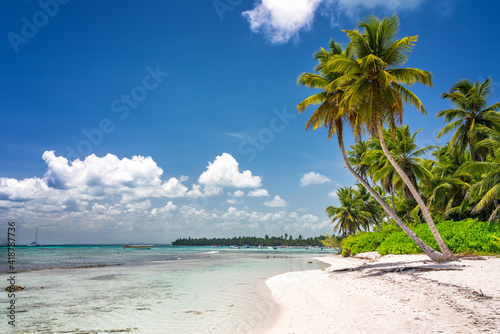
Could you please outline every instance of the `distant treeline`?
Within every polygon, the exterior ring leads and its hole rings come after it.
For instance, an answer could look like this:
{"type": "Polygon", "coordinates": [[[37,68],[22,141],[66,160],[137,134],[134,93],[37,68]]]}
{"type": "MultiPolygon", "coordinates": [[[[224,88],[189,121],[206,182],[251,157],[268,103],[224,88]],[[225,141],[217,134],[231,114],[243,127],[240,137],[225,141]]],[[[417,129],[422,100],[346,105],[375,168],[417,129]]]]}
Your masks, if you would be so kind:
{"type": "Polygon", "coordinates": [[[212,239],[204,238],[180,238],[172,242],[172,246],[215,246],[213,245],[230,246],[232,245],[241,246],[245,245],[254,246],[322,246],[321,241],[325,239],[325,236],[312,237],[304,239],[300,234],[296,239],[292,235],[288,236],[286,233],[284,236],[276,237],[270,237],[266,234],[264,238],[258,237],[248,237],[244,236],[229,238],[210,238],[212,239]]]}

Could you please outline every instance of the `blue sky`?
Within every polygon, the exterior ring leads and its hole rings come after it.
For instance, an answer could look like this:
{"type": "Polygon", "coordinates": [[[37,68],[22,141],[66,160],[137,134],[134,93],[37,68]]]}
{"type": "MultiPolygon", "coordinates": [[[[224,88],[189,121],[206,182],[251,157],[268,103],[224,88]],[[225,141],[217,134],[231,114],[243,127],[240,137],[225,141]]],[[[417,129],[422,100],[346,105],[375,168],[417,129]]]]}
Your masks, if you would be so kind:
{"type": "MultiPolygon", "coordinates": [[[[490,102],[500,101],[500,72],[495,60],[499,51],[496,22],[499,6],[496,1],[369,0],[285,0],[155,1],[105,1],[34,0],[1,2],[0,19],[2,70],[0,152],[0,220],[17,222],[19,243],[30,242],[38,225],[40,243],[103,243],[142,242],[167,243],[179,237],[254,235],[293,235],[314,236],[333,231],[324,208],[339,203],[331,195],[337,188],[355,183],[353,177],[345,170],[336,141],[327,142],[325,131],[305,132],[305,124],[313,108],[298,116],[295,106],[314,91],[295,85],[298,74],[314,69],[313,51],[327,46],[330,38],[346,45],[347,39],[341,29],[352,29],[366,15],[388,16],[397,11],[401,21],[401,36],[420,35],[408,64],[434,73],[434,87],[412,87],[427,108],[428,117],[406,108],[405,121],[413,131],[423,128],[417,138],[420,145],[444,144],[446,139],[434,140],[444,121],[434,118],[437,112],[450,106],[439,95],[461,78],[477,81],[492,77],[495,89],[490,102]]],[[[347,143],[352,144],[350,133],[346,134],[347,143]]]]}

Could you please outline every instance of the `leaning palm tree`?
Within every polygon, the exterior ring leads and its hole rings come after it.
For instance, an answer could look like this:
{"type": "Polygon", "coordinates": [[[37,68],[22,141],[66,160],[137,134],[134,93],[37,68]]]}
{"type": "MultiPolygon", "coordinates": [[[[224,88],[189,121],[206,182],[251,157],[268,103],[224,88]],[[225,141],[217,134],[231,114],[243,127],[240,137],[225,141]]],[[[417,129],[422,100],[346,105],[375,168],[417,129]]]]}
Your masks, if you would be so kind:
{"type": "Polygon", "coordinates": [[[343,50],[341,46],[332,40],[330,44],[330,52],[323,49],[316,53],[315,58],[319,60],[319,64],[315,69],[317,73],[304,73],[299,76],[298,81],[298,85],[304,85],[310,88],[318,88],[322,90],[321,92],[313,95],[301,102],[297,107],[301,114],[308,106],[316,104],[320,105],[310,118],[306,126],[307,130],[311,129],[315,130],[322,126],[327,127],[328,139],[330,139],[332,135],[337,134],[338,145],[341,150],[345,165],[353,176],[366,188],[377,202],[382,206],[384,210],[396,223],[433,261],[442,262],[446,260],[443,255],[426,244],[392,211],[383,198],[359,175],[354,171],[349,162],[345,149],[343,137],[343,128],[344,122],[349,122],[350,126],[354,127],[358,124],[354,108],[346,113],[346,108],[340,108],[339,104],[342,99],[344,92],[343,90],[334,86],[335,80],[343,75],[342,71],[335,72],[330,70],[325,70],[325,64],[333,59],[353,59],[349,47],[343,50]]]}
{"type": "Polygon", "coordinates": [[[445,117],[445,122],[451,122],[442,129],[438,134],[436,140],[454,129],[455,132],[449,143],[449,150],[457,152],[461,158],[468,147],[474,161],[484,161],[488,151],[485,147],[478,147],[478,143],[487,138],[480,130],[481,125],[491,128],[500,126],[500,102],[487,106],[488,99],[492,92],[492,81],[490,77],[481,84],[478,82],[473,83],[465,79],[461,80],[452,86],[449,93],[442,93],[442,98],[450,100],[455,108],[440,111],[435,117],[445,117]]]}
{"type": "Polygon", "coordinates": [[[363,33],[357,30],[344,30],[351,40],[350,45],[355,59],[339,58],[332,58],[325,66],[325,70],[343,74],[335,80],[330,87],[341,87],[344,91],[339,107],[344,110],[356,109],[355,123],[351,125],[357,138],[366,130],[373,136],[378,136],[384,153],[417,202],[426,221],[443,254],[445,260],[455,260],[456,258],[448,248],[438,231],[428,209],[408,176],[392,156],[384,140],[384,123],[394,130],[396,123],[402,123],[405,102],[426,115],[425,108],[417,96],[404,86],[419,83],[432,86],[432,73],[415,68],[401,68],[407,61],[408,55],[418,38],[414,36],[396,39],[400,24],[398,18],[395,14],[390,18],[385,18],[381,21],[375,17],[371,17],[359,23],[358,28],[364,29],[363,33]]]}

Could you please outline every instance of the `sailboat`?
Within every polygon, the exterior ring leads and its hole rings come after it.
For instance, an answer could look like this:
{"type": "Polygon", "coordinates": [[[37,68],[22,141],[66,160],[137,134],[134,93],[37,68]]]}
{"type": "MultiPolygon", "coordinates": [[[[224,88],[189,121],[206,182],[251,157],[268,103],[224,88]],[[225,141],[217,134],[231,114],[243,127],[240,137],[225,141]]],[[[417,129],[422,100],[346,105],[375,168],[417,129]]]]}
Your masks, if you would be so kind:
{"type": "Polygon", "coordinates": [[[38,226],[36,229],[36,232],[35,241],[31,243],[28,245],[26,246],[31,247],[37,247],[41,246],[37,243],[38,230],[38,226]]]}

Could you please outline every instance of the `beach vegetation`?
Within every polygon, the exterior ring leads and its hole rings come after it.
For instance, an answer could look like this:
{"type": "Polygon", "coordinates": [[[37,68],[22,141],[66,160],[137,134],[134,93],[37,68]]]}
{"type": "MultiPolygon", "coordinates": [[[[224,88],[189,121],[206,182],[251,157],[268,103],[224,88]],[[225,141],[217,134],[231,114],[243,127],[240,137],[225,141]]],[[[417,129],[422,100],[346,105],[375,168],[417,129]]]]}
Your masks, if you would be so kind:
{"type": "Polygon", "coordinates": [[[243,236],[228,238],[190,238],[192,237],[184,238],[179,238],[171,243],[174,246],[242,246],[246,245],[254,247],[261,246],[323,246],[322,241],[327,237],[323,235],[316,237],[303,238],[300,234],[298,238],[294,238],[291,234],[288,238],[282,235],[277,237],[273,236],[270,237],[266,234],[264,238],[260,237],[253,237],[243,236]]]}
{"type": "MultiPolygon", "coordinates": [[[[445,228],[442,233],[436,226],[435,221],[461,221],[470,218],[491,223],[498,222],[500,217],[500,103],[489,104],[488,99],[492,92],[492,79],[473,83],[465,79],[458,81],[441,97],[451,101],[452,108],[438,112],[437,117],[443,117],[446,124],[435,139],[455,131],[449,143],[442,147],[432,145],[418,147],[416,137],[420,130],[412,133],[408,125],[403,124],[404,106],[408,105],[423,114],[427,114],[423,104],[407,87],[417,83],[432,86],[432,73],[416,68],[403,68],[418,37],[412,36],[396,39],[400,20],[395,15],[380,20],[372,16],[360,22],[357,30],[343,30],[351,40],[345,48],[331,40],[328,51],[322,48],[313,55],[319,64],[314,68],[315,73],[302,73],[298,79],[298,84],[320,91],[301,102],[297,107],[301,114],[310,105],[319,105],[306,124],[306,130],[326,127],[329,140],[335,133],[346,167],[357,180],[355,187],[345,187],[337,190],[340,206],[329,206],[326,210],[334,225],[334,232],[347,237],[342,244],[344,254],[357,252],[375,247],[398,253],[424,252],[433,260],[438,262],[457,259],[453,253],[464,251],[454,242],[452,247],[446,243],[456,239],[449,235],[445,238],[441,235],[452,231],[460,234],[460,229],[445,228]],[[402,235],[392,235],[385,247],[380,242],[386,225],[400,228],[402,235]],[[346,152],[344,145],[344,125],[351,129],[356,143],[346,152]],[[365,234],[372,228],[382,235],[365,234]],[[404,240],[412,240],[411,248],[404,240]]],[[[484,245],[492,245],[496,237],[487,237],[488,241],[484,245]]],[[[478,251],[480,247],[464,243],[478,251]]]]}
{"type": "MultiPolygon", "coordinates": [[[[443,238],[452,251],[457,254],[472,252],[478,254],[500,254],[500,224],[497,222],[485,222],[470,218],[460,221],[448,220],[437,224],[438,229],[443,238]]],[[[361,252],[377,251],[380,255],[393,254],[415,254],[422,253],[422,250],[413,242],[410,237],[395,225],[386,225],[380,231],[374,232],[361,232],[356,235],[350,235],[342,241],[342,256],[354,255],[361,252]]],[[[426,224],[419,224],[412,227],[412,230],[428,244],[433,247],[437,247],[437,243],[434,238],[429,228],[426,224]]]]}

